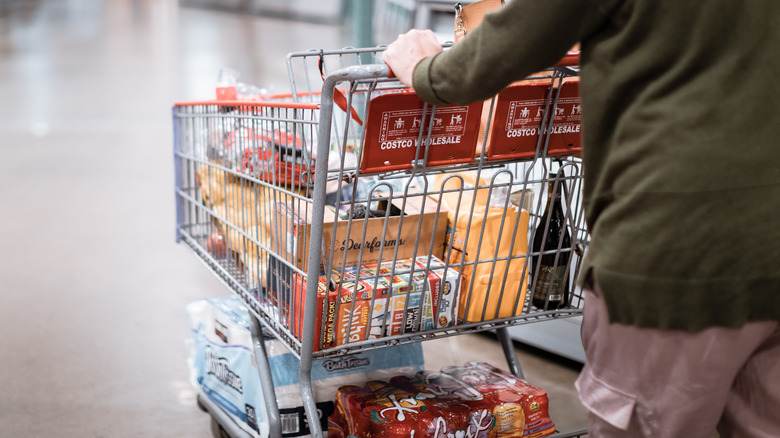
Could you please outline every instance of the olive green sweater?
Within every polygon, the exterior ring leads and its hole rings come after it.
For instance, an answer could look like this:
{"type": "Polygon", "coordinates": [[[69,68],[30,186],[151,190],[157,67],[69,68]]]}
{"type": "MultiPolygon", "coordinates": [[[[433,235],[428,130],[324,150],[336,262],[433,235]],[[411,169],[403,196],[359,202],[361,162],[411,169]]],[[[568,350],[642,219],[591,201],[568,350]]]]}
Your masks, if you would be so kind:
{"type": "Polygon", "coordinates": [[[695,331],[711,326],[739,326],[748,321],[780,319],[780,1],[754,0],[576,0],[513,0],[499,11],[488,15],[482,25],[451,49],[420,62],[414,70],[414,89],[431,104],[464,103],[489,98],[509,83],[555,63],[575,42],[582,41],[580,89],[583,107],[584,202],[591,241],[584,270],[601,286],[612,321],[649,327],[695,331]]]}

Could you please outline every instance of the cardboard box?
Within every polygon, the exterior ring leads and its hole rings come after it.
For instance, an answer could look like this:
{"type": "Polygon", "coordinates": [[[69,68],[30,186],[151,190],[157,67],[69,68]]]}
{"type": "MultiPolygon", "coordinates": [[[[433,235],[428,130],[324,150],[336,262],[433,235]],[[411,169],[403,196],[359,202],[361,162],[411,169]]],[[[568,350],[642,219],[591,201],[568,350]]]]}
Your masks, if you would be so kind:
{"type": "MultiPolygon", "coordinates": [[[[268,265],[268,274],[267,295],[261,302],[274,308],[281,323],[288,328],[295,337],[302,340],[303,315],[306,303],[306,293],[307,281],[305,277],[295,272],[276,258],[270,257],[268,265]]],[[[315,335],[317,337],[314,343],[313,351],[330,348],[336,345],[337,305],[339,290],[322,274],[318,279],[318,288],[316,304],[315,335]]]]}
{"type": "MultiPolygon", "coordinates": [[[[436,257],[422,256],[415,259],[408,258],[393,262],[387,262],[333,270],[329,279],[323,274],[319,275],[316,308],[315,332],[319,335],[313,351],[361,341],[455,325],[457,321],[458,302],[457,297],[460,286],[460,274],[453,269],[447,267],[436,257]]],[[[272,257],[269,261],[268,290],[264,302],[275,307],[280,320],[297,337],[301,339],[307,280],[284,263],[272,257]]]]}
{"type": "MultiPolygon", "coordinates": [[[[380,248],[383,260],[391,260],[396,249],[398,259],[408,258],[418,255],[431,253],[439,258],[443,255],[447,224],[447,212],[443,209],[439,211],[436,202],[421,195],[407,197],[405,204],[403,199],[393,199],[391,207],[399,210],[403,209],[403,216],[380,217],[350,220],[339,216],[333,209],[326,207],[323,221],[322,266],[333,248],[332,268],[337,269],[343,266],[355,266],[379,262],[380,248]],[[382,234],[386,225],[386,235],[382,234]]],[[[297,200],[290,202],[276,203],[276,222],[274,227],[278,251],[283,258],[307,273],[313,205],[307,201],[297,200]]]]}
{"type": "Polygon", "coordinates": [[[430,275],[434,277],[431,283],[431,293],[429,294],[435,320],[435,327],[440,328],[449,327],[457,324],[459,296],[461,284],[459,272],[446,266],[443,261],[435,257],[423,257],[416,258],[416,265],[423,270],[430,268],[430,275]]]}
{"type": "Polygon", "coordinates": [[[373,264],[363,266],[360,271],[360,279],[371,282],[371,278],[365,279],[366,275],[380,275],[383,281],[389,282],[391,274],[394,274],[393,290],[388,299],[387,310],[387,335],[394,335],[451,326],[457,324],[458,296],[460,288],[460,274],[453,269],[447,268],[441,260],[434,256],[420,256],[415,259],[403,259],[396,262],[385,262],[380,265],[373,264]]]}
{"type": "Polygon", "coordinates": [[[336,345],[341,345],[371,339],[384,337],[384,316],[386,311],[387,295],[390,285],[385,281],[378,281],[375,288],[373,282],[358,280],[350,280],[342,283],[340,287],[340,293],[338,301],[338,317],[336,345]]]}

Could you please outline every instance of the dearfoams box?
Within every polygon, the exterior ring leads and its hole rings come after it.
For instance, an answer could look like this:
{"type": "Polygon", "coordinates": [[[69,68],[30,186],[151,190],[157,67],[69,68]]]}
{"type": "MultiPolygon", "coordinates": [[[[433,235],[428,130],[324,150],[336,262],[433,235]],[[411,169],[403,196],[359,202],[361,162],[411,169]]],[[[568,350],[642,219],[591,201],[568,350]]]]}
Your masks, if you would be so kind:
{"type": "MultiPolygon", "coordinates": [[[[187,306],[187,313],[193,335],[193,347],[191,357],[191,373],[194,384],[232,416],[239,426],[253,437],[268,437],[268,419],[258,372],[254,361],[248,311],[237,297],[230,296],[197,301],[187,306]]],[[[422,348],[418,342],[389,348],[373,350],[331,359],[313,360],[311,373],[314,396],[318,411],[322,413],[321,424],[326,431],[328,418],[335,411],[334,400],[339,387],[371,380],[385,380],[397,374],[412,375],[424,368],[422,348]]],[[[272,374],[284,437],[310,437],[298,384],[299,360],[277,339],[265,339],[265,348],[272,374]]]]}
{"type": "MultiPolygon", "coordinates": [[[[325,208],[323,222],[323,262],[332,253],[332,268],[337,269],[343,266],[356,266],[379,262],[380,248],[384,260],[391,259],[397,248],[397,258],[408,258],[418,254],[426,253],[432,244],[433,254],[439,257],[443,254],[447,223],[445,210],[438,210],[437,202],[417,194],[404,199],[392,199],[392,205],[382,207],[403,211],[403,216],[378,217],[351,220],[340,217],[333,209],[325,208]]],[[[278,250],[282,258],[300,268],[303,272],[307,272],[309,247],[313,208],[310,202],[299,200],[275,204],[276,220],[274,228],[278,250]]]]}

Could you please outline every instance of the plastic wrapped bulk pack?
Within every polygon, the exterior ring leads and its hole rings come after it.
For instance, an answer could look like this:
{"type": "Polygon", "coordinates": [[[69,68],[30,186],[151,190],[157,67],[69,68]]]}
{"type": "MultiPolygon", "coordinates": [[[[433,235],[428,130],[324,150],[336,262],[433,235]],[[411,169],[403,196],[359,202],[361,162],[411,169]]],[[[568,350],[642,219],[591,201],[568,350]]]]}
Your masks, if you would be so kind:
{"type": "Polygon", "coordinates": [[[548,414],[548,399],[545,391],[486,363],[470,362],[461,367],[445,367],[440,372],[423,371],[411,376],[397,376],[387,381],[377,380],[368,381],[362,386],[343,386],[337,394],[336,411],[329,423],[330,438],[388,438],[395,437],[440,438],[458,437],[469,438],[535,438],[553,434],[556,430],[548,414]]]}
{"type": "MultiPolygon", "coordinates": [[[[268,437],[268,418],[254,355],[249,328],[249,313],[238,297],[228,296],[197,301],[186,306],[193,335],[193,345],[191,369],[193,383],[218,404],[246,431],[256,437],[268,437]]],[[[419,342],[390,348],[379,349],[328,359],[318,359],[313,362],[311,375],[315,401],[320,412],[323,430],[327,430],[328,417],[335,411],[335,397],[339,387],[375,380],[387,379],[400,374],[414,374],[424,368],[422,348],[419,342]]],[[[299,361],[282,342],[272,338],[265,338],[265,345],[274,384],[282,425],[283,437],[310,437],[298,383],[299,361]]]]}

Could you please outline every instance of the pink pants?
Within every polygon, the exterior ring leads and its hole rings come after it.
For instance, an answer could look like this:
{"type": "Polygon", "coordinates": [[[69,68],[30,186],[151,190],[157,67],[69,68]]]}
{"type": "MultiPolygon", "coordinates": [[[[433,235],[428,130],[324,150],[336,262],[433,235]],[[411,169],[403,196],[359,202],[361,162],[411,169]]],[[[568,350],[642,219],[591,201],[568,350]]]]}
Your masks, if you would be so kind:
{"type": "Polygon", "coordinates": [[[621,437],[626,438],[711,438],[717,428],[721,438],[745,437],[780,438],[780,322],[750,323],[739,329],[715,327],[696,333],[639,328],[632,326],[609,323],[606,307],[597,286],[585,292],[583,339],[587,362],[576,383],[581,401],[590,411],[590,436],[597,438],[621,437]]]}

